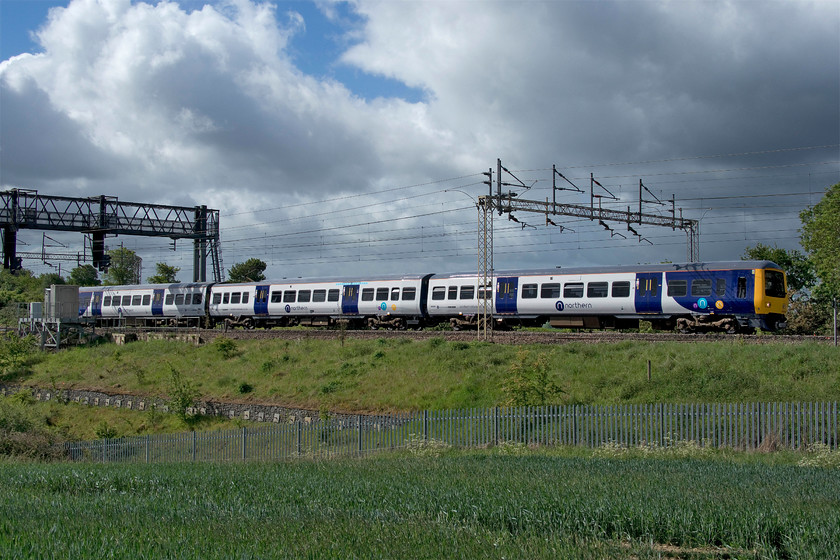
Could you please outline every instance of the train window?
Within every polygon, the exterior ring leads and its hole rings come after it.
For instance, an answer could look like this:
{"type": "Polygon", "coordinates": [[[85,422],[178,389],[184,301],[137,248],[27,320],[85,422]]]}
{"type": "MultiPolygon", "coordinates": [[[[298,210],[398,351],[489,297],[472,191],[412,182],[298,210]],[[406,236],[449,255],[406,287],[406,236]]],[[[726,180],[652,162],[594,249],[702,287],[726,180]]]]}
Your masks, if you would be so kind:
{"type": "Polygon", "coordinates": [[[438,301],[446,299],[446,288],[442,286],[438,286],[433,288],[432,295],[432,300],[438,301]]]}
{"type": "Polygon", "coordinates": [[[478,299],[492,299],[493,295],[493,290],[489,287],[483,287],[479,286],[478,293],[478,299]]]}
{"type": "Polygon", "coordinates": [[[687,294],[687,280],[669,280],[667,290],[667,295],[670,297],[685,297],[687,294]]]}
{"type": "Polygon", "coordinates": [[[242,297],[242,302],[243,304],[247,304],[249,301],[249,293],[245,292],[243,292],[242,297]]]}
{"type": "Polygon", "coordinates": [[[230,300],[230,293],[224,293],[223,296],[223,304],[229,304],[230,300]]]}
{"type": "Polygon", "coordinates": [[[294,290],[286,290],[285,292],[284,290],[283,301],[285,303],[294,303],[296,299],[296,291],[294,290]]]}
{"type": "Polygon", "coordinates": [[[629,297],[630,293],[630,281],[620,281],[618,282],[613,282],[612,287],[612,297],[618,298],[621,297],[629,297]]]}
{"type": "Polygon", "coordinates": [[[540,293],[540,297],[544,299],[556,299],[560,297],[561,287],[559,283],[546,283],[541,285],[540,293]]]}
{"type": "Polygon", "coordinates": [[[711,279],[693,279],[691,286],[691,293],[692,297],[703,297],[711,295],[712,283],[711,279]]]}
{"type": "Polygon", "coordinates": [[[111,305],[111,296],[105,296],[102,305],[107,307],[111,305]]]}
{"type": "MultiPolygon", "coordinates": [[[[212,304],[217,305],[221,303],[221,296],[223,296],[219,293],[214,293],[213,295],[212,304]]],[[[167,296],[167,304],[169,304],[169,296],[167,296]]]]}
{"type": "Polygon", "coordinates": [[[780,298],[785,297],[784,277],[782,273],[778,271],[769,270],[765,270],[765,294],[769,297],[776,297],[780,298]]]}
{"type": "Polygon", "coordinates": [[[131,304],[131,296],[123,296],[122,299],[122,305],[123,307],[132,305],[131,304]]]}
{"type": "Polygon", "coordinates": [[[726,287],[726,278],[718,278],[716,281],[716,287],[715,291],[718,296],[722,297],[725,295],[726,287]]]}
{"type": "Polygon", "coordinates": [[[361,296],[361,300],[364,301],[373,301],[374,297],[374,289],[372,288],[363,288],[362,291],[361,296]]]}
{"type": "Polygon", "coordinates": [[[475,298],[475,287],[470,285],[471,286],[460,286],[460,298],[458,299],[465,300],[471,300],[475,298]]]}
{"type": "Polygon", "coordinates": [[[186,294],[184,303],[187,305],[191,305],[192,301],[192,294],[186,294]]]}
{"type": "Polygon", "coordinates": [[[326,290],[322,289],[318,290],[314,290],[313,292],[313,296],[312,301],[315,302],[325,302],[326,300],[326,290]]]}
{"type": "Polygon", "coordinates": [[[563,294],[563,298],[582,298],[584,291],[583,283],[568,283],[564,285],[563,294]]]}
{"type": "Polygon", "coordinates": [[[271,300],[270,298],[271,303],[278,303],[282,302],[282,292],[280,291],[275,291],[271,293],[271,300]]]}
{"type": "Polygon", "coordinates": [[[267,302],[268,296],[268,289],[263,287],[256,290],[255,302],[267,302]]]}
{"type": "MultiPolygon", "coordinates": [[[[174,295],[170,293],[171,294],[166,294],[165,299],[165,305],[172,305],[174,302],[174,295]]],[[[215,295],[220,297],[220,293],[215,295]]]]}
{"type": "Polygon", "coordinates": [[[524,284],[522,287],[522,299],[533,299],[537,298],[538,290],[538,284],[524,284]]]}
{"type": "Polygon", "coordinates": [[[175,306],[179,306],[184,304],[184,294],[176,294],[175,297],[175,306]]]}
{"type": "Polygon", "coordinates": [[[193,303],[194,305],[198,305],[202,303],[202,294],[200,293],[197,293],[193,294],[193,303]]]}
{"type": "Polygon", "coordinates": [[[150,305],[151,301],[151,296],[147,294],[142,296],[142,304],[143,306],[147,306],[150,305]]]}
{"type": "Polygon", "coordinates": [[[230,303],[234,305],[236,304],[240,304],[241,302],[241,298],[242,294],[240,292],[236,292],[231,294],[231,296],[230,303]]]}
{"type": "Polygon", "coordinates": [[[300,290],[298,293],[298,302],[308,303],[311,299],[311,290],[300,290]]]}
{"type": "Polygon", "coordinates": [[[136,296],[132,296],[132,298],[131,305],[136,306],[142,305],[141,304],[142,300],[142,296],[140,295],[134,295],[136,296]]]}
{"type": "Polygon", "coordinates": [[[737,298],[742,299],[746,298],[746,277],[739,277],[737,283],[737,298]]]}
{"type": "Polygon", "coordinates": [[[456,286],[451,286],[448,288],[448,292],[447,299],[452,300],[454,300],[458,298],[458,287],[456,286]]]}
{"type": "Polygon", "coordinates": [[[400,288],[392,288],[391,291],[391,301],[398,301],[400,298],[400,288]]]}
{"type": "Polygon", "coordinates": [[[594,298],[604,298],[608,296],[609,288],[608,282],[590,282],[587,286],[587,297],[594,298]]]}
{"type": "Polygon", "coordinates": [[[112,306],[119,306],[121,302],[121,300],[120,296],[114,296],[111,303],[112,306]]]}
{"type": "Polygon", "coordinates": [[[331,289],[328,293],[328,301],[331,302],[338,302],[339,300],[340,291],[337,289],[331,289]]]}
{"type": "Polygon", "coordinates": [[[412,287],[405,287],[402,292],[402,301],[411,301],[415,300],[416,296],[416,288],[412,287]]]}
{"type": "Polygon", "coordinates": [[[380,301],[387,300],[388,298],[389,289],[386,287],[381,287],[376,289],[376,300],[380,301]]]}

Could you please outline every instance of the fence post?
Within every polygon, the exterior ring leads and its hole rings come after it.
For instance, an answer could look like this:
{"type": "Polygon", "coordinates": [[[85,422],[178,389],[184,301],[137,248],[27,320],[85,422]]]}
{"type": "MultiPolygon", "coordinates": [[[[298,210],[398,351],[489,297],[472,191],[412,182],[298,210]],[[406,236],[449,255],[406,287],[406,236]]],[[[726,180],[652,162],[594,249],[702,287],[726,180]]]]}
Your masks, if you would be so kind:
{"type": "Polygon", "coordinates": [[[363,452],[363,446],[362,423],[362,419],[361,415],[356,415],[357,430],[358,432],[357,443],[358,453],[361,455],[363,452]]]}
{"type": "Polygon", "coordinates": [[[300,457],[302,452],[302,420],[298,418],[297,423],[297,456],[300,457]]]}
{"type": "Polygon", "coordinates": [[[242,430],[242,447],[241,451],[242,451],[241,455],[243,463],[246,459],[246,455],[247,435],[247,427],[243,425],[242,430]]]}
{"type": "Polygon", "coordinates": [[[192,462],[196,462],[197,448],[197,436],[196,431],[192,431],[192,462]]]}
{"type": "Polygon", "coordinates": [[[150,463],[150,459],[149,440],[150,436],[147,434],[145,438],[145,455],[146,463],[150,463]]]}
{"type": "Polygon", "coordinates": [[[500,411],[497,405],[494,409],[494,445],[499,446],[499,431],[500,415],[500,411]]]}

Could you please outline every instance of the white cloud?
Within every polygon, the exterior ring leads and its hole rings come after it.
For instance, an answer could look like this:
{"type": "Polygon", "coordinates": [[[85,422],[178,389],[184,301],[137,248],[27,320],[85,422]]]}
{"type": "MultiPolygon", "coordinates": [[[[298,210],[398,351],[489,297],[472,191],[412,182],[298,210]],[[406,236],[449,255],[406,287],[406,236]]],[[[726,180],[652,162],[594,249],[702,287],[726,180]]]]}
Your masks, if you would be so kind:
{"type": "MultiPolygon", "coordinates": [[[[173,2],[146,3],[123,0],[74,0],[66,9],[55,9],[37,35],[44,53],[0,61],[0,183],[52,194],[115,195],[125,200],[191,205],[203,203],[229,214],[230,240],[270,234],[285,228],[283,220],[313,212],[312,207],[293,205],[334,196],[382,190],[484,171],[499,157],[521,169],[743,152],[838,143],[840,64],[840,18],[833,3],[673,2],[387,2],[317,3],[336,28],[324,32],[305,20],[298,5],[232,0],[188,10],[173,2]],[[292,56],[298,38],[315,32],[348,45],[339,62],[362,73],[389,78],[427,93],[419,104],[392,97],[359,96],[349,84],[307,75],[295,66],[292,56]],[[360,16],[351,21],[341,15],[344,9],[360,16]]],[[[640,174],[701,170],[721,163],[700,161],[592,170],[617,177],[610,184],[628,201],[640,174]]],[[[376,220],[410,210],[397,193],[388,209],[311,220],[325,228],[376,220]]],[[[581,223],[578,237],[607,245],[602,233],[581,223]]],[[[620,259],[658,260],[634,245],[620,259]]],[[[549,236],[511,231],[523,245],[549,236]]],[[[437,203],[463,204],[467,199],[437,193],[437,203]]],[[[318,210],[337,210],[348,204],[341,200],[322,204],[318,210]]],[[[658,192],[666,197],[680,186],[671,179],[658,192]]],[[[681,259],[680,240],[667,258],[681,259]]],[[[550,175],[534,173],[543,187],[550,175]]],[[[369,197],[371,207],[389,196],[369,197]]],[[[816,157],[804,151],[796,162],[816,157]]],[[[535,188],[535,198],[551,196],[535,188]]],[[[280,248],[271,258],[285,259],[280,248]]],[[[470,211],[460,221],[475,220],[470,211]]]]}

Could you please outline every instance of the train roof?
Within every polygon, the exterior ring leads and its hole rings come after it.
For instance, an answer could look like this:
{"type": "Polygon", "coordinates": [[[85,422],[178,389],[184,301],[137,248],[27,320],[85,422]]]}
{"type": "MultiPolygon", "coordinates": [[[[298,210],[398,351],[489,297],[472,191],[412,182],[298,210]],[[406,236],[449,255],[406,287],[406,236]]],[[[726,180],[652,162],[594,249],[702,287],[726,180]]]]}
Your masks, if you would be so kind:
{"type": "MultiPolygon", "coordinates": [[[[762,260],[752,260],[750,261],[725,261],[682,263],[667,263],[651,265],[616,265],[594,266],[561,268],[502,270],[494,270],[494,276],[531,276],[554,275],[580,275],[587,274],[657,272],[688,271],[746,270],[772,268],[781,269],[778,265],[770,261],[762,260]]],[[[457,273],[435,275],[435,278],[475,277],[477,272],[461,272],[457,273]]]]}
{"type": "Polygon", "coordinates": [[[214,284],[210,282],[186,282],[184,283],[148,284],[114,285],[86,286],[80,287],[80,290],[114,290],[137,289],[179,289],[189,288],[204,287],[214,284]]]}
{"type": "MultiPolygon", "coordinates": [[[[668,263],[649,265],[615,265],[557,268],[494,270],[494,276],[582,275],[587,274],[689,271],[745,270],[760,269],[782,269],[775,262],[764,260],[748,260],[744,261],[720,261],[685,263],[668,263]]],[[[421,274],[380,274],[352,276],[320,277],[297,277],[269,279],[260,282],[234,283],[227,284],[223,283],[201,282],[163,284],[142,284],[126,286],[105,286],[83,287],[80,290],[134,289],[178,289],[213,286],[244,286],[311,283],[330,283],[338,285],[377,281],[418,280],[431,276],[436,279],[476,277],[476,271],[438,274],[427,273],[421,274]]]]}

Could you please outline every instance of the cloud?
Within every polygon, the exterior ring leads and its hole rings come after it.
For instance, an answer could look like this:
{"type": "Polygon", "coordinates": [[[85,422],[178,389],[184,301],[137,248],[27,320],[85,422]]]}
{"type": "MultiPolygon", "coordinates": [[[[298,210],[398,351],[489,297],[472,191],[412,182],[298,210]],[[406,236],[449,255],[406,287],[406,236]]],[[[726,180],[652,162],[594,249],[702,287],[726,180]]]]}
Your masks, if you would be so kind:
{"type": "MultiPolygon", "coordinates": [[[[790,206],[747,211],[744,201],[709,203],[696,195],[722,199],[737,189],[770,194],[799,189],[805,172],[837,181],[837,151],[840,117],[840,15],[829,2],[383,2],[379,1],[317,2],[326,24],[304,16],[303,4],[226,0],[191,9],[174,2],[143,3],[126,0],[74,0],[64,9],[54,9],[36,36],[44,52],[0,61],[0,183],[50,194],[113,195],[126,200],[220,208],[226,250],[237,256],[252,252],[283,273],[332,272],[335,263],[356,255],[346,270],[390,269],[415,250],[431,261],[431,245],[446,259],[432,264],[441,271],[475,266],[463,248],[474,245],[475,212],[467,198],[483,192],[480,174],[500,158],[534,187],[527,195],[537,200],[549,199],[552,163],[584,186],[592,171],[622,200],[612,206],[636,205],[639,178],[664,200],[674,192],[690,216],[708,213],[703,229],[711,257],[736,257],[749,240],[745,225],[769,213],[791,213],[790,206]],[[341,48],[338,59],[326,62],[366,76],[392,80],[425,93],[419,102],[358,91],[329,72],[306,73],[296,66],[304,36],[308,46],[326,40],[341,48]],[[388,228],[418,233],[420,237],[387,236],[388,228]],[[736,240],[731,223],[738,218],[745,232],[736,240]],[[797,151],[788,148],[828,145],[835,148],[797,151]],[[340,235],[347,245],[325,247],[340,235]],[[778,169],[790,169],[792,178],[783,180],[778,169]],[[717,154],[747,154],[722,158],[700,158],[717,154]],[[447,212],[454,207],[468,208],[456,216],[447,212]]],[[[684,243],[679,232],[645,232],[659,247],[612,239],[596,224],[565,221],[576,233],[525,229],[500,222],[497,249],[505,266],[554,265],[555,261],[626,262],[684,258],[684,243]]],[[[174,258],[158,251],[146,260],[174,258]]],[[[566,200],[588,204],[588,195],[566,200]]],[[[826,186],[814,179],[810,191],[826,186]]],[[[426,266],[415,258],[412,271],[426,266]]]]}

